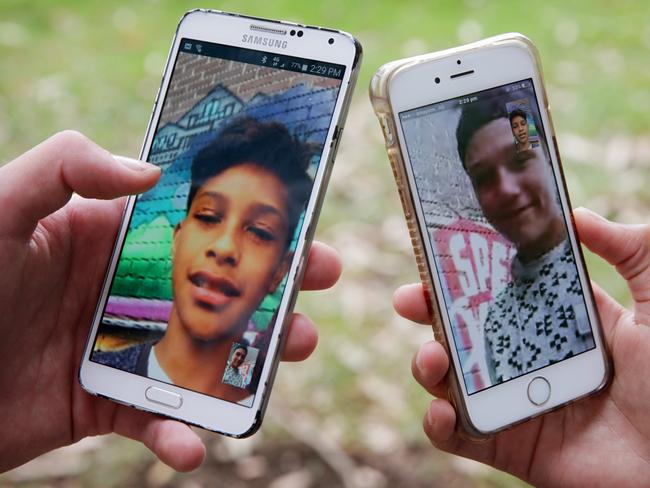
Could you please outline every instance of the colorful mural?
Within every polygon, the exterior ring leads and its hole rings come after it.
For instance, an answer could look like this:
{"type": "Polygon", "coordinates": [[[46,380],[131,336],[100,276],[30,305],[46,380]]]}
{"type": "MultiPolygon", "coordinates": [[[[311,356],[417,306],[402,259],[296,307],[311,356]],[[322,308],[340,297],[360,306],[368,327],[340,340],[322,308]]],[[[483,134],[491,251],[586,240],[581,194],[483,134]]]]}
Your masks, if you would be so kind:
{"type": "Polygon", "coordinates": [[[490,384],[487,372],[483,327],[490,305],[496,296],[511,280],[511,263],[517,251],[512,244],[491,228],[466,219],[458,219],[445,226],[431,231],[431,240],[435,243],[439,274],[445,294],[445,301],[451,305],[448,309],[450,319],[454,325],[453,332],[466,383],[471,391],[477,391],[490,384]]]}
{"type": "MultiPolygon", "coordinates": [[[[292,72],[281,72],[279,77],[277,71],[255,66],[260,80],[264,80],[265,70],[272,71],[272,79],[260,84],[258,91],[253,91],[248,84],[251,75],[243,76],[241,63],[233,68],[233,63],[211,58],[209,68],[214,77],[224,65],[230,66],[233,82],[230,89],[222,84],[217,84],[176,120],[167,120],[157,131],[148,160],[164,169],[160,181],[153,189],[139,196],[132,218],[107,305],[103,323],[109,325],[158,330],[164,332],[171,307],[171,247],[175,226],[185,217],[191,167],[194,156],[213,139],[223,125],[237,117],[252,117],[262,122],[281,121],[297,138],[322,146],[326,138],[332,111],[338,92],[338,83],[292,72]]],[[[277,308],[284,289],[284,282],[273,294],[266,297],[251,319],[249,330],[262,331],[267,328],[277,308]]],[[[313,157],[309,173],[314,177],[321,154],[313,157]]],[[[179,63],[197,63],[194,58],[180,54],[179,63]]],[[[170,107],[178,106],[180,102],[173,98],[168,101],[170,107]]],[[[174,96],[187,98],[185,94],[179,92],[174,96]]],[[[170,97],[175,93],[173,85],[170,89],[170,97]]],[[[165,120],[166,104],[161,121],[165,120]]]]}

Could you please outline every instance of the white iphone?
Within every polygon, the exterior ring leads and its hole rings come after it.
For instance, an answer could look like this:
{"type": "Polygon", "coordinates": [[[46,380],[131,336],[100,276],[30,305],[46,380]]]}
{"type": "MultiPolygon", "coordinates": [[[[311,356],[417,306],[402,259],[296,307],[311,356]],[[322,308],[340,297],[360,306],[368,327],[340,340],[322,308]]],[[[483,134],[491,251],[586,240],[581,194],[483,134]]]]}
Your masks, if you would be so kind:
{"type": "Polygon", "coordinates": [[[128,200],[81,364],[79,379],[86,391],[144,410],[155,412],[211,430],[237,437],[250,435],[259,427],[269,397],[287,323],[291,316],[360,63],[361,45],[349,34],[334,30],[197,9],[182,17],[173,41],[140,157],[162,167],[162,178],[152,190],[128,200]]]}
{"type": "Polygon", "coordinates": [[[436,337],[447,344],[451,364],[448,383],[464,429],[473,436],[486,436],[600,390],[607,384],[610,371],[596,308],[573,222],[536,49],[526,37],[510,33],[451,50],[389,63],[378,70],[371,84],[371,99],[380,121],[413,241],[421,275],[430,300],[436,337]]]}

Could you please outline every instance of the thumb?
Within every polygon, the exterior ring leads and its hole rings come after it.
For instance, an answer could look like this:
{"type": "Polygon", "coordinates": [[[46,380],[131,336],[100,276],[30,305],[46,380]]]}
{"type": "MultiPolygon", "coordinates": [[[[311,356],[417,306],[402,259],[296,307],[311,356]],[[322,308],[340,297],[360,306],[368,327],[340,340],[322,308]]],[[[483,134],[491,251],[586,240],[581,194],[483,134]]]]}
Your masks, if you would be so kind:
{"type": "Polygon", "coordinates": [[[633,299],[635,303],[635,317],[638,322],[650,324],[650,225],[627,225],[612,222],[593,212],[583,208],[574,210],[574,217],[580,239],[590,250],[601,257],[614,266],[622,277],[626,280],[633,299]]]}
{"type": "Polygon", "coordinates": [[[205,458],[205,447],[201,439],[188,426],[177,421],[161,418],[153,414],[119,405],[113,418],[113,430],[118,434],[143,442],[161,461],[178,471],[185,472],[198,468],[205,458]]]}
{"type": "Polygon", "coordinates": [[[30,237],[39,220],[54,212],[66,204],[74,192],[85,198],[111,199],[130,194],[140,193],[153,186],[160,176],[160,169],[151,164],[113,155],[78,132],[64,131],[53,136],[0,169],[0,200],[6,210],[0,213],[0,235],[26,239],[30,237]]]}

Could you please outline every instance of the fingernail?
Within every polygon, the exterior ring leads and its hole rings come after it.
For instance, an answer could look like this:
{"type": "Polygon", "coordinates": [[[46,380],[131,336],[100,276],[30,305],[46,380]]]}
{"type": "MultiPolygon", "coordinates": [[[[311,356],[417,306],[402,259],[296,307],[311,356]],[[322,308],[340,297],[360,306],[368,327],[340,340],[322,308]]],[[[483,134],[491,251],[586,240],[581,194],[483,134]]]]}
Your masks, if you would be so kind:
{"type": "Polygon", "coordinates": [[[117,155],[113,155],[114,158],[123,165],[132,170],[139,171],[146,171],[150,170],[155,169],[159,171],[161,169],[155,165],[148,162],[126,157],[117,155]]]}
{"type": "Polygon", "coordinates": [[[590,214],[592,217],[605,222],[609,222],[609,220],[603,216],[596,212],[588,208],[584,207],[579,207],[573,210],[577,210],[580,212],[584,212],[590,214]]]}
{"type": "Polygon", "coordinates": [[[426,373],[423,367],[423,358],[422,358],[426,348],[430,348],[431,346],[431,342],[427,342],[422,345],[419,350],[416,356],[415,360],[416,366],[421,374],[422,374],[426,373]]]}
{"type": "Polygon", "coordinates": [[[416,355],[415,361],[416,365],[417,368],[421,375],[423,373],[422,360],[422,350],[424,346],[422,346],[416,355]]]}
{"type": "Polygon", "coordinates": [[[426,419],[427,423],[430,427],[434,427],[435,423],[435,419],[432,414],[431,411],[431,405],[430,405],[426,413],[426,419]]]}

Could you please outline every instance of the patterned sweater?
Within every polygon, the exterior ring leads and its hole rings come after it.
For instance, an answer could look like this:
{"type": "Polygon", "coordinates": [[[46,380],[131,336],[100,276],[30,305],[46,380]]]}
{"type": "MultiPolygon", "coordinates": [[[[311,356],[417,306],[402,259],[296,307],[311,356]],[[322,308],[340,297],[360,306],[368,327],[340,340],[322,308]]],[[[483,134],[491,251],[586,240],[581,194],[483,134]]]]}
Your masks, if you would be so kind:
{"type": "Polygon", "coordinates": [[[490,308],[485,324],[486,359],[492,384],[497,384],[551,364],[593,348],[594,343],[577,270],[570,244],[567,240],[534,261],[525,264],[515,259],[512,266],[513,279],[499,294],[490,308]]]}

